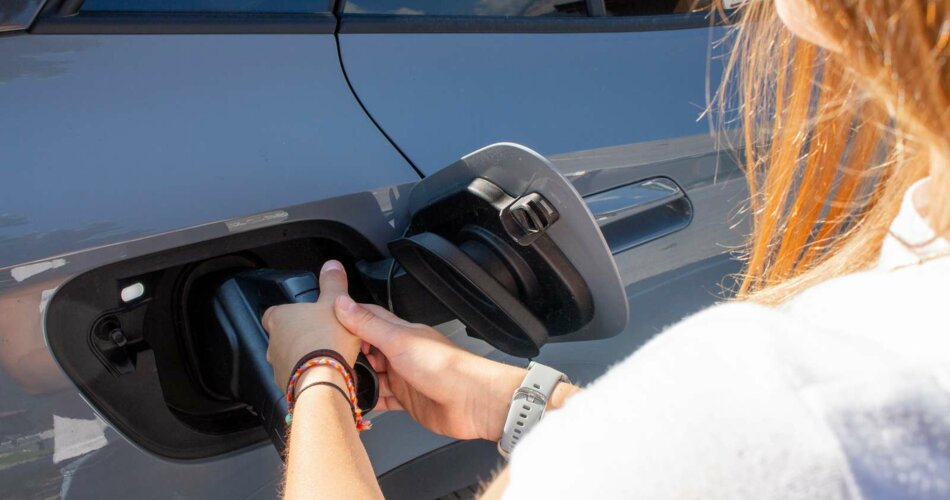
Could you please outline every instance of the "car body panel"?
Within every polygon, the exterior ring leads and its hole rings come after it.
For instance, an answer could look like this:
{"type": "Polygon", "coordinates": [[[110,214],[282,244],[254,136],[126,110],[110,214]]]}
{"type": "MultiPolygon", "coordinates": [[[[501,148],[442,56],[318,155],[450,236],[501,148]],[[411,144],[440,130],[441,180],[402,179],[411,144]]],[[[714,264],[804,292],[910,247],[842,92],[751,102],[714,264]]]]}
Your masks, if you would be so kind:
{"type": "MultiPolygon", "coordinates": [[[[538,358],[582,382],[590,381],[676,319],[717,299],[722,277],[738,269],[726,251],[741,241],[742,227],[731,212],[744,195],[742,176],[696,118],[703,105],[707,42],[716,30],[698,29],[663,32],[554,34],[340,34],[342,56],[355,96],[343,74],[334,35],[16,35],[0,37],[0,110],[0,147],[4,152],[4,179],[0,201],[0,333],[4,341],[2,365],[27,369],[0,372],[0,484],[9,496],[269,498],[278,493],[281,469],[277,454],[267,444],[205,461],[174,462],[145,453],[101,421],[51,360],[42,330],[44,308],[58,287],[75,275],[106,264],[266,225],[327,218],[350,225],[383,251],[398,225],[393,219],[418,176],[399,149],[426,175],[491,142],[518,141],[546,155],[584,196],[661,175],[674,180],[688,196],[696,212],[687,228],[615,255],[631,311],[629,329],[613,339],[548,345],[538,358]]],[[[374,430],[361,435],[376,472],[386,478],[453,440],[426,432],[401,411],[376,415],[374,430]]],[[[457,321],[438,327],[462,347],[501,361],[524,364],[467,335],[457,321]]]]}
{"type": "Polygon", "coordinates": [[[44,4],[45,0],[5,0],[0,6],[0,33],[25,29],[30,26],[44,4]]]}
{"type": "Polygon", "coordinates": [[[0,372],[0,453],[9,465],[0,464],[0,483],[11,497],[39,497],[65,489],[77,494],[129,497],[147,492],[158,498],[175,494],[226,495],[238,485],[273,493],[279,482],[279,460],[268,446],[203,464],[175,464],[145,454],[107,428],[103,431],[96,416],[52,362],[42,332],[42,311],[55,289],[72,276],[107,263],[265,225],[305,218],[341,219],[381,245],[393,236],[388,219],[403,187],[420,178],[364,114],[343,79],[333,35],[181,35],[173,36],[13,35],[0,38],[0,109],[0,147],[5,153],[0,201],[0,329],[4,366],[22,367],[16,374],[0,372]],[[129,478],[106,483],[106,464],[129,463],[129,478]],[[70,448],[65,435],[86,432],[91,439],[70,448]],[[75,449],[80,458],[62,454],[63,449],[75,449]],[[66,488],[63,477],[74,478],[66,488]]]}
{"type": "Polygon", "coordinates": [[[618,33],[349,33],[345,16],[339,41],[343,63],[354,90],[371,115],[417,167],[428,176],[459,157],[488,144],[507,141],[522,144],[546,156],[710,133],[707,121],[699,119],[707,100],[704,92],[706,79],[717,81],[721,69],[709,63],[709,40],[722,36],[722,28],[708,28],[618,33]]]}
{"type": "Polygon", "coordinates": [[[703,117],[708,89],[721,79],[721,60],[712,57],[728,47],[711,48],[711,42],[723,38],[726,28],[662,29],[636,25],[629,32],[511,33],[410,32],[397,22],[388,34],[381,20],[368,23],[359,16],[342,16],[339,38],[342,61],[354,91],[379,125],[421,172],[429,175],[466,151],[500,140],[518,142],[545,155],[584,197],[659,176],[672,179],[683,189],[693,206],[693,218],[685,229],[614,255],[628,298],[631,318],[624,334],[602,341],[552,344],[544,348],[539,358],[581,380],[593,380],[612,363],[624,358],[669,323],[723,296],[740,266],[729,252],[741,245],[748,228],[736,210],[748,193],[733,150],[734,138],[710,133],[710,123],[703,117]],[[678,304],[656,309],[642,308],[655,295],[684,297],[678,304]]]}
{"type": "Polygon", "coordinates": [[[2,237],[0,241],[0,269],[22,262],[275,208],[419,179],[360,110],[341,74],[332,35],[278,35],[13,36],[0,41],[0,59],[5,61],[0,108],[8,110],[0,125],[5,161],[2,237]]]}

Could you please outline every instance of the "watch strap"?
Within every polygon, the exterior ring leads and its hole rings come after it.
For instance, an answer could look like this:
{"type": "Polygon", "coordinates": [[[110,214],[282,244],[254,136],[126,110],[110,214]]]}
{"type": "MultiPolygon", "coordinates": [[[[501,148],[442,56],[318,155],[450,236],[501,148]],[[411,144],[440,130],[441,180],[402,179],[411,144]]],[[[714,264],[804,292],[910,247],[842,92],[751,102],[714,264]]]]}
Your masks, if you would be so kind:
{"type": "Polygon", "coordinates": [[[502,436],[498,443],[498,448],[501,455],[507,458],[521,438],[538,422],[542,419],[547,403],[558,383],[569,380],[564,374],[550,367],[532,361],[528,366],[528,372],[520,387],[514,393],[503,429],[502,436]]]}

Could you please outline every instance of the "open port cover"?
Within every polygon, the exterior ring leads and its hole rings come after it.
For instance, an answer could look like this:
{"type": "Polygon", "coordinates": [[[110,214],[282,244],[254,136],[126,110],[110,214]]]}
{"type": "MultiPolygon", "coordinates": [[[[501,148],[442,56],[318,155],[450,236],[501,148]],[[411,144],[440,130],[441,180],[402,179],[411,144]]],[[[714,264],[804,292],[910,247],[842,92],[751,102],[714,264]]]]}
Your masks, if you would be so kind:
{"type": "Polygon", "coordinates": [[[478,150],[415,185],[408,198],[409,226],[404,237],[389,243],[390,251],[403,268],[465,324],[471,334],[514,356],[533,357],[547,341],[587,340],[609,337],[620,333],[627,324],[628,308],[621,280],[610,251],[590,211],[572,185],[541,155],[518,144],[500,143],[478,150]]]}

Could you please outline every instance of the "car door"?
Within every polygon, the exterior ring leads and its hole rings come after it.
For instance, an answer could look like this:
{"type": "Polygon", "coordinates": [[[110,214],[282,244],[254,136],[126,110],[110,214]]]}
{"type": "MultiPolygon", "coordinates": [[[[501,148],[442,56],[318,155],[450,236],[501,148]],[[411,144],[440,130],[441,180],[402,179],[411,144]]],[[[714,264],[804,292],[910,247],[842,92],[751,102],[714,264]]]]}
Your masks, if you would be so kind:
{"type": "MultiPolygon", "coordinates": [[[[270,12],[259,12],[261,2],[136,2],[88,0],[75,15],[76,2],[51,5],[29,31],[0,39],[0,48],[12,62],[0,100],[19,118],[2,120],[10,194],[4,197],[2,286],[3,334],[21,348],[5,350],[3,386],[4,455],[12,465],[1,469],[0,483],[19,496],[275,496],[280,474],[279,459],[254,428],[209,427],[181,388],[189,384],[187,367],[159,354],[172,351],[177,337],[175,279],[222,264],[314,269],[324,257],[343,258],[356,276],[356,261],[382,258],[407,224],[411,185],[489,143],[515,140],[546,153],[586,199],[615,255],[631,314],[628,329],[613,338],[547,344],[538,357],[584,383],[636,348],[663,325],[715,299],[721,278],[736,267],[723,248],[736,241],[729,214],[742,195],[737,174],[684,109],[701,92],[682,79],[705,74],[706,27],[652,35],[641,27],[680,26],[681,19],[573,19],[587,31],[569,34],[541,19],[486,19],[499,27],[513,21],[519,28],[465,27],[470,19],[442,19],[460,33],[432,33],[428,17],[363,16],[352,9],[341,17],[337,46],[331,6],[300,2],[268,2],[270,12]],[[131,373],[111,372],[96,352],[97,319],[124,310],[150,329],[131,373]],[[520,56],[498,65],[483,45],[500,43],[534,64],[527,73],[515,72],[520,56]],[[618,79],[604,53],[655,63],[618,79]],[[409,49],[442,44],[471,49],[417,61],[409,49]],[[671,53],[638,56],[669,41],[686,64],[665,64],[671,53]],[[357,33],[356,21],[388,26],[382,33],[357,33]],[[48,346],[75,346],[79,359],[48,352],[48,346]],[[120,395],[117,400],[97,400],[89,387],[120,395]],[[143,293],[125,302],[121,291],[141,284],[143,293]],[[586,79],[566,79],[578,69],[599,69],[586,79]],[[52,309],[84,316],[51,319],[52,309]],[[610,113],[612,100],[634,114],[610,113]],[[558,51],[566,60],[535,58],[558,51]],[[392,118],[405,112],[417,115],[399,123],[392,118]],[[638,131],[631,137],[617,131],[625,126],[638,131]],[[179,442],[157,441],[156,436],[183,438],[179,442]],[[365,52],[352,43],[363,37],[365,52]],[[638,105],[624,104],[629,93],[638,105]]],[[[386,494],[393,498],[431,497],[468,491],[498,463],[493,443],[455,443],[421,429],[402,413],[376,416],[376,427],[362,436],[386,494]]],[[[480,354],[515,363],[525,362],[467,334],[459,321],[439,326],[451,339],[480,354]]],[[[564,12],[588,8],[584,2],[562,8],[564,12]]]]}
{"type": "Polygon", "coordinates": [[[368,200],[375,217],[362,230],[384,241],[391,230],[384,217],[400,187],[420,178],[367,117],[353,97],[341,71],[334,36],[336,21],[326,1],[129,1],[47,2],[41,15],[32,19],[44,2],[4,2],[0,14],[14,14],[0,39],[0,144],[3,178],[0,182],[0,448],[0,490],[4,498],[68,498],[276,497],[281,473],[280,461],[271,448],[255,446],[209,460],[185,462],[162,458],[121,435],[87,403],[48,352],[41,314],[57,288],[73,277],[98,266],[294,218],[320,200],[335,198],[335,203],[315,209],[359,212],[368,200]]]}
{"type": "Polygon", "coordinates": [[[703,115],[711,91],[716,89],[722,70],[715,42],[726,34],[707,14],[708,2],[622,0],[594,1],[471,1],[446,3],[423,0],[350,0],[343,5],[338,37],[343,65],[356,95],[376,122],[419,170],[428,176],[459,155],[493,141],[514,141],[546,155],[588,201],[610,242],[630,300],[631,318],[628,332],[608,341],[549,346],[540,357],[582,380],[591,380],[668,324],[714,300],[738,265],[728,252],[742,242],[742,222],[735,210],[747,194],[732,152],[723,150],[724,139],[710,131],[710,123],[703,115]],[[666,214],[649,209],[655,202],[677,196],[688,198],[689,206],[666,214]]]}
{"type": "MultiPolygon", "coordinates": [[[[693,2],[631,0],[574,2],[504,1],[347,0],[342,6],[338,39],[344,68],[355,94],[379,126],[421,172],[429,176],[460,154],[496,141],[515,141],[546,155],[588,201],[612,248],[629,300],[630,320],[626,331],[611,339],[548,345],[537,358],[582,382],[591,381],[674,321],[723,297],[740,265],[730,252],[741,244],[745,227],[737,209],[746,196],[744,181],[725,139],[711,132],[709,121],[701,115],[718,83],[725,46],[715,45],[726,33],[700,5],[692,12],[693,2]]],[[[416,478],[432,467],[451,458],[434,453],[432,459],[391,471],[385,479],[406,488],[419,488],[416,478]]],[[[486,355],[506,358],[486,347],[486,355]]]]}

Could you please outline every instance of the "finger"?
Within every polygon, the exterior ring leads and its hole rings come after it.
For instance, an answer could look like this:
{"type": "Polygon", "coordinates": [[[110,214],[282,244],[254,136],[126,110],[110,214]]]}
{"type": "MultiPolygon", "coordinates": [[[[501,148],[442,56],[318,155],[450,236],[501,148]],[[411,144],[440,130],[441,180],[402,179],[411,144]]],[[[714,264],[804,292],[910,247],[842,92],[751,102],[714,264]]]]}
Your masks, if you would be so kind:
{"type": "Polygon", "coordinates": [[[386,406],[385,398],[380,398],[377,402],[376,406],[371,410],[376,413],[382,412],[389,411],[389,410],[386,406]]]}
{"type": "Polygon", "coordinates": [[[372,346],[368,342],[362,341],[361,340],[360,353],[361,351],[364,355],[368,355],[370,353],[372,346]]]}
{"type": "Polygon", "coordinates": [[[383,373],[388,371],[388,361],[383,353],[377,350],[374,350],[367,354],[367,359],[369,360],[370,364],[377,373],[383,373]]]}
{"type": "Polygon", "coordinates": [[[377,378],[379,386],[378,388],[379,392],[379,397],[394,396],[389,382],[388,376],[378,376],[377,378]]]}
{"type": "Polygon", "coordinates": [[[334,308],[338,321],[351,333],[374,346],[385,354],[391,355],[396,342],[401,340],[405,335],[405,326],[396,324],[376,315],[369,309],[355,302],[346,294],[338,296],[334,303],[334,308]]]}
{"type": "Polygon", "coordinates": [[[405,409],[395,396],[389,396],[384,399],[386,405],[389,410],[396,410],[400,411],[405,409]]]}
{"type": "Polygon", "coordinates": [[[393,391],[392,386],[389,385],[389,377],[379,377],[379,397],[393,396],[393,391]]]}
{"type": "Polygon", "coordinates": [[[327,301],[332,302],[337,297],[347,293],[348,286],[346,273],[342,264],[336,260],[327,260],[321,269],[319,278],[320,294],[318,302],[327,301]]]}
{"type": "Polygon", "coordinates": [[[361,304],[368,309],[374,314],[392,323],[393,323],[405,326],[412,326],[413,324],[399,317],[387,309],[375,304],[361,304]]]}
{"type": "Polygon", "coordinates": [[[261,318],[261,323],[265,330],[269,333],[271,332],[272,328],[271,322],[273,321],[273,316],[275,313],[275,311],[280,305],[267,308],[261,318]]]}
{"type": "Polygon", "coordinates": [[[392,396],[387,397],[380,397],[374,410],[375,411],[403,411],[404,407],[400,404],[396,398],[392,396]]]}

